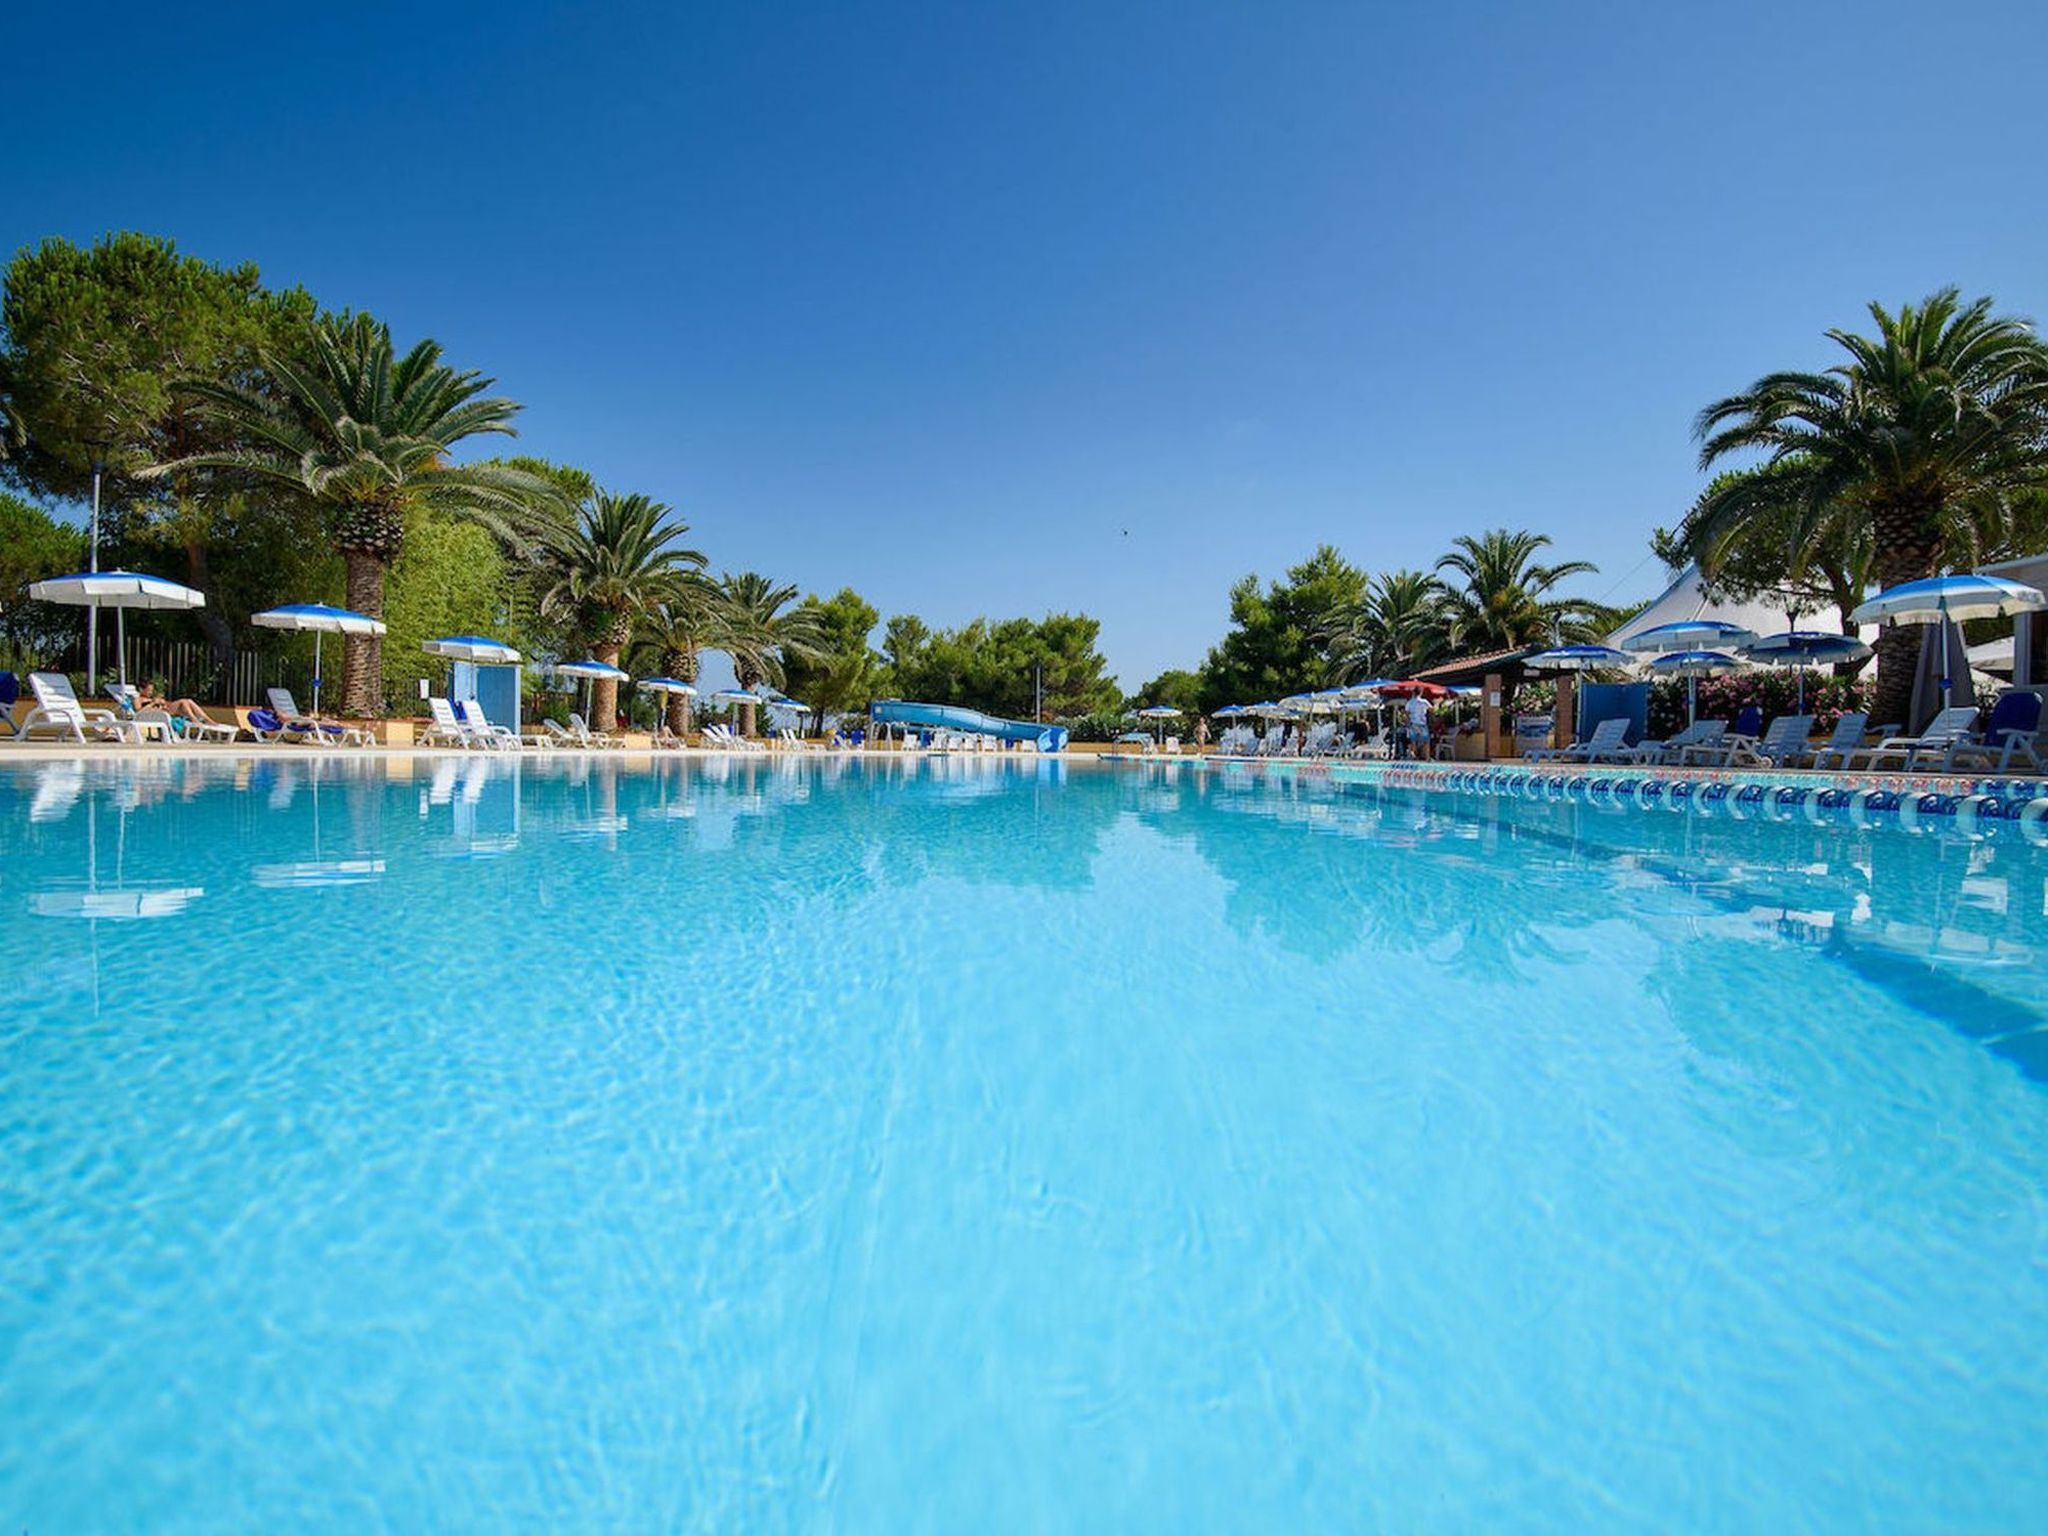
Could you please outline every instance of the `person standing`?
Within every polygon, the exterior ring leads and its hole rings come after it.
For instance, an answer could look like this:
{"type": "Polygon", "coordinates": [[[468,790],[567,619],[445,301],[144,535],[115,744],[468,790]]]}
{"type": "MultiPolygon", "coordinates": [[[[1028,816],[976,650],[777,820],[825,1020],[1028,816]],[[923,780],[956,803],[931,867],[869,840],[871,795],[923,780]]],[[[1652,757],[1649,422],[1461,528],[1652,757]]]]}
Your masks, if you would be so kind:
{"type": "Polygon", "coordinates": [[[1427,702],[1418,693],[1410,696],[1406,706],[1409,740],[1416,760],[1426,760],[1429,756],[1430,737],[1427,702]]]}

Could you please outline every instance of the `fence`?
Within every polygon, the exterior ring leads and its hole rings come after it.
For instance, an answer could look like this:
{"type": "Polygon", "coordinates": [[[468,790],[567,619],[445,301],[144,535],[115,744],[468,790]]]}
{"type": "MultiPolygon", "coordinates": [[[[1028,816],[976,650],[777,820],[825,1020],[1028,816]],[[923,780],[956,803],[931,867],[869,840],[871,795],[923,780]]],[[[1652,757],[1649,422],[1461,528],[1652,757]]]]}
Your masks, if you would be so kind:
{"type": "MultiPolygon", "coordinates": [[[[162,680],[163,690],[172,697],[188,696],[205,703],[242,705],[262,703],[267,687],[288,687],[298,694],[310,695],[312,672],[311,661],[254,649],[232,649],[222,661],[203,642],[130,635],[127,644],[127,672],[136,683],[162,680]]],[[[83,675],[87,660],[83,637],[61,656],[58,669],[83,675]]],[[[118,664],[110,635],[103,632],[99,658],[103,674],[111,674],[118,664]]],[[[339,685],[339,646],[329,648],[329,681],[339,685]]]]}

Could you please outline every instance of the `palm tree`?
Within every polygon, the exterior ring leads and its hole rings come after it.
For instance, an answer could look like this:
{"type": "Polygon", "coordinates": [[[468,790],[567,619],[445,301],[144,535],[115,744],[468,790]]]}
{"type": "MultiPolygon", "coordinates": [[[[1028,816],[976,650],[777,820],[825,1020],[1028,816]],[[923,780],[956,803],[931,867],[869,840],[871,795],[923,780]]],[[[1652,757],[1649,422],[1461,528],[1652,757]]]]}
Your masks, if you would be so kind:
{"type": "Polygon", "coordinates": [[[1549,643],[1554,637],[1569,641],[1594,639],[1603,610],[1591,602],[1554,596],[1554,588],[1571,576],[1596,572],[1597,567],[1587,561],[1532,564],[1534,557],[1552,543],[1548,536],[1496,528],[1476,538],[1468,535],[1454,539],[1453,550],[1438,562],[1435,570],[1455,572],[1462,584],[1448,588],[1445,601],[1449,642],[1466,653],[1486,653],[1549,643]]]}
{"type": "MultiPolygon", "coordinates": [[[[542,613],[567,611],[576,615],[590,636],[595,659],[616,666],[622,651],[632,637],[635,620],[679,596],[706,559],[701,552],[677,545],[689,526],[667,505],[640,493],[617,493],[599,488],[578,509],[574,522],[559,532],[549,556],[555,577],[541,599],[542,613]]],[[[593,684],[591,714],[608,730],[617,715],[617,682],[606,678],[593,684]]]]}
{"type": "MultiPolygon", "coordinates": [[[[643,615],[636,629],[650,668],[694,687],[698,679],[702,650],[717,648],[725,631],[724,594],[717,585],[693,575],[651,611],[643,615]]],[[[689,724],[689,699],[676,694],[667,700],[668,729],[681,737],[689,724]]]]}
{"type": "MultiPolygon", "coordinates": [[[[1703,470],[1734,453],[1760,453],[1788,479],[1769,500],[1738,492],[1706,499],[1689,520],[1704,544],[1725,544],[1745,522],[1773,511],[1768,501],[1790,498],[1812,530],[1823,529],[1831,515],[1849,517],[1868,528],[1870,574],[1881,588],[1933,576],[1947,563],[1970,560],[2010,524],[2018,497],[2048,482],[2048,352],[2023,320],[1992,315],[1989,297],[1964,305],[1950,287],[1892,314],[1873,302],[1874,338],[1834,329],[1826,333],[1848,358],[1823,372],[1776,372],[1701,411],[1695,425],[1703,470]]],[[[1874,712],[1882,719],[1905,719],[1920,642],[1916,627],[1894,627],[1880,637],[1874,712]]]]}
{"type": "MultiPolygon", "coordinates": [[[[1871,555],[1869,528],[1854,506],[1839,499],[1817,507],[1804,505],[1804,467],[1795,457],[1720,473],[1710,482],[1674,532],[1655,531],[1651,549],[1673,569],[1695,565],[1709,597],[1762,601],[1785,612],[1788,622],[1833,607],[1845,635],[1858,632],[1852,613],[1864,600],[1871,555]]],[[[1859,661],[1836,667],[1837,676],[1854,676],[1867,663],[1859,661]]]]}
{"type": "MultiPolygon", "coordinates": [[[[522,543],[536,515],[560,502],[554,488],[530,473],[501,464],[449,464],[448,451],[463,439],[485,434],[517,435],[510,423],[521,407],[508,399],[485,395],[495,380],[444,365],[439,344],[425,339],[397,358],[388,328],[365,314],[315,323],[302,354],[262,353],[264,387],[240,381],[188,380],[181,385],[240,445],[155,466],[145,474],[160,477],[194,466],[224,469],[301,494],[325,514],[329,537],[344,559],[346,606],[381,617],[387,569],[403,547],[408,515],[431,510],[477,520],[510,543],[522,543]]],[[[376,636],[346,636],[342,697],[344,712],[364,717],[382,713],[381,642],[376,636]]]]}
{"type": "MultiPolygon", "coordinates": [[[[795,606],[800,591],[795,585],[777,585],[759,573],[745,572],[725,577],[720,586],[724,600],[719,645],[730,656],[740,688],[751,692],[764,682],[782,682],[782,659],[788,655],[815,656],[821,652],[826,635],[817,609],[806,605],[795,606]]],[[[755,724],[753,704],[742,705],[742,734],[752,735],[755,724]]]]}
{"type": "Polygon", "coordinates": [[[1374,575],[1361,602],[1342,604],[1331,612],[1317,637],[1328,650],[1329,662],[1337,679],[1348,683],[1375,676],[1404,676],[1434,660],[1444,647],[1446,589],[1435,576],[1419,571],[1399,570],[1374,575]]]}

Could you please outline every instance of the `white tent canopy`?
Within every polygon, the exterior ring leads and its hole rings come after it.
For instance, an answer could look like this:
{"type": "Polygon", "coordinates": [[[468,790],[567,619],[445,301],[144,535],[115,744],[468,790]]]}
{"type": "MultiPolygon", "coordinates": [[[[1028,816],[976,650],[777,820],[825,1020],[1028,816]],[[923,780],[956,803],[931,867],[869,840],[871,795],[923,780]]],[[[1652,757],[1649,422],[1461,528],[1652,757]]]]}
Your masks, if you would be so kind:
{"type": "MultiPolygon", "coordinates": [[[[1840,617],[1831,610],[1803,615],[1796,625],[1789,624],[1784,606],[1761,599],[1739,602],[1709,599],[1696,567],[1689,566],[1653,603],[1603,640],[1606,645],[1628,650],[1630,639],[1643,631],[1663,624],[1701,619],[1721,620],[1758,635],[1772,635],[1791,627],[1838,630],[1840,617]]],[[[1859,637],[1869,642],[1877,628],[1865,625],[1859,637]]]]}

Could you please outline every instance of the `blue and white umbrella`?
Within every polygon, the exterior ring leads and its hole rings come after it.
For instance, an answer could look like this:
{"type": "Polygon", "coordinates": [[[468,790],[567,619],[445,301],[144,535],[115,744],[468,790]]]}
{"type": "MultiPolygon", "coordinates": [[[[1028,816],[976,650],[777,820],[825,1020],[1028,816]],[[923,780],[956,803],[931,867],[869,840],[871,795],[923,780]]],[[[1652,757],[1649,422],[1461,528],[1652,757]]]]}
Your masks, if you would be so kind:
{"type": "MultiPolygon", "coordinates": [[[[117,662],[121,684],[126,687],[125,652],[125,611],[130,608],[149,609],[194,609],[205,606],[205,594],[166,578],[128,571],[93,571],[50,578],[30,584],[27,595],[38,600],[97,609],[110,607],[117,610],[117,662]]],[[[97,679],[88,679],[88,690],[97,686],[97,679]]]]}
{"type": "Polygon", "coordinates": [[[1754,632],[1730,622],[1712,619],[1697,618],[1691,620],[1675,621],[1652,627],[1630,636],[1623,641],[1623,646],[1630,652],[1672,653],[1713,650],[1726,650],[1745,645],[1756,638],[1754,632]]]}
{"type": "Polygon", "coordinates": [[[1136,712],[1136,717],[1142,720],[1162,722],[1158,735],[1163,737],[1163,722],[1167,720],[1178,720],[1183,712],[1173,706],[1161,703],[1148,706],[1136,712]]]}
{"type": "MultiPolygon", "coordinates": [[[[587,718],[594,693],[594,682],[600,680],[609,680],[620,683],[631,683],[631,675],[614,665],[593,658],[556,664],[553,670],[556,675],[580,679],[586,683],[585,714],[587,718]]],[[[615,722],[605,722],[601,729],[610,730],[615,722]]]]}
{"type": "Polygon", "coordinates": [[[566,676],[584,680],[610,680],[620,682],[631,682],[630,674],[614,665],[591,659],[556,664],[553,670],[557,676],[566,676]]]}
{"type": "Polygon", "coordinates": [[[322,641],[325,633],[381,636],[388,631],[384,621],[353,611],[321,604],[291,604],[253,614],[250,621],[255,626],[314,633],[316,646],[315,666],[312,682],[314,715],[319,713],[322,684],[321,667],[322,641]]]}
{"type": "Polygon", "coordinates": [[[1696,692],[1698,678],[1727,675],[1740,669],[1742,662],[1738,657],[1713,649],[1691,649],[1668,652],[1657,656],[1649,663],[1651,672],[1662,677],[1685,677],[1688,685],[1688,727],[1696,722],[1696,692]]]}
{"type": "Polygon", "coordinates": [[[446,636],[422,642],[422,650],[429,654],[484,664],[517,664],[521,659],[520,652],[512,646],[487,637],[475,636],[446,636]]]}
{"type": "Polygon", "coordinates": [[[1617,648],[1594,644],[1576,644],[1555,647],[1524,657],[1523,664],[1526,668],[1542,671],[1589,671],[1634,667],[1638,658],[1617,648]]]}
{"type": "Polygon", "coordinates": [[[1887,626],[1902,623],[1936,623],[1940,656],[1940,685],[1943,707],[1949,706],[1952,690],[1947,624],[1973,618],[1999,617],[2048,608],[2048,599],[2040,590],[2017,582],[1974,573],[1956,573],[1902,584],[1886,590],[1858,607],[1851,616],[1856,623],[1874,622],[1887,626]]]}
{"type": "MultiPolygon", "coordinates": [[[[653,676],[640,679],[636,686],[659,695],[665,703],[670,696],[678,696],[687,699],[696,697],[697,689],[692,685],[668,676],[653,676]]],[[[685,727],[688,727],[688,710],[686,705],[684,716],[685,727]]]]}
{"type": "Polygon", "coordinates": [[[1855,609],[1851,616],[1858,623],[1938,622],[2002,616],[2048,608],[2048,598],[2039,590],[2014,581],[1972,573],[1956,573],[1903,584],[1886,590],[1855,609]]]}
{"type": "Polygon", "coordinates": [[[1795,713],[1803,713],[1803,676],[1808,667],[1845,663],[1860,660],[1872,654],[1871,647],[1855,636],[1825,631],[1805,631],[1793,629],[1754,640],[1742,648],[1743,655],[1752,661],[1768,665],[1792,668],[1795,672],[1795,713]]]}
{"type": "Polygon", "coordinates": [[[1235,704],[1231,704],[1218,709],[1213,712],[1213,718],[1238,718],[1250,713],[1246,706],[1235,704]]]}

